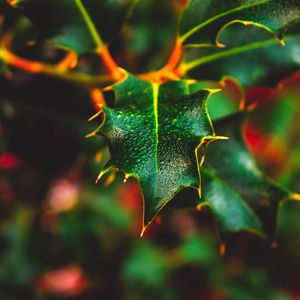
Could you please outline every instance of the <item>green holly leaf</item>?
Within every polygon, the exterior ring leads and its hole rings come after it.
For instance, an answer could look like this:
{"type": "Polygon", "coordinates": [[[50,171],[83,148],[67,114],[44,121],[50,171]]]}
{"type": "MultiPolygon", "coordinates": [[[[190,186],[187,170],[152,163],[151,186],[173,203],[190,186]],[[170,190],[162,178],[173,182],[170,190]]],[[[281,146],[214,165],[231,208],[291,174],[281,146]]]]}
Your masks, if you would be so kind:
{"type": "Polygon", "coordinates": [[[136,178],[139,182],[144,200],[144,224],[145,228],[161,209],[165,205],[181,190],[186,187],[200,188],[200,170],[198,150],[208,141],[216,138],[207,110],[206,100],[213,91],[203,89],[190,95],[188,82],[184,80],[180,81],[172,81],[159,85],[128,75],[126,79],[112,86],[115,96],[115,103],[113,108],[103,107],[105,118],[97,133],[103,136],[107,141],[111,154],[111,158],[104,170],[100,173],[100,177],[113,168],[121,169],[125,174],[126,178],[131,176],[136,178]]]}
{"type": "Polygon", "coordinates": [[[246,231],[255,233],[259,235],[264,236],[262,225],[258,217],[237,192],[223,180],[214,174],[206,169],[202,169],[201,176],[202,174],[202,187],[203,199],[200,205],[208,205],[210,208],[215,218],[221,232],[225,235],[240,231],[246,231]]]}
{"type": "Polygon", "coordinates": [[[285,46],[280,45],[274,38],[270,39],[266,33],[254,28],[247,28],[243,30],[240,27],[236,28],[231,28],[224,33],[225,40],[228,41],[227,48],[199,48],[193,55],[196,59],[191,58],[185,63],[183,67],[193,77],[199,80],[219,80],[225,75],[229,75],[237,78],[244,87],[267,84],[275,84],[281,79],[299,69],[300,65],[299,55],[300,49],[300,31],[299,29],[287,34],[285,38],[285,46]]]}
{"type": "Polygon", "coordinates": [[[221,46],[219,39],[220,34],[225,28],[234,23],[242,23],[246,25],[255,25],[261,27],[275,35],[281,41],[289,25],[290,24],[300,19],[300,2],[297,0],[232,0],[228,1],[218,0],[190,0],[182,16],[179,28],[179,38],[184,45],[216,45],[221,46]]]}
{"type": "Polygon", "coordinates": [[[247,147],[242,135],[241,127],[245,117],[245,113],[237,113],[221,120],[215,123],[216,131],[220,134],[227,136],[229,140],[221,142],[216,142],[209,145],[203,170],[203,197],[202,201],[210,206],[223,233],[234,232],[242,230],[251,231],[261,235],[267,236],[273,239],[276,226],[277,214],[280,203],[285,200],[292,199],[293,195],[287,190],[278,186],[261,172],[257,166],[247,147]]]}
{"type": "Polygon", "coordinates": [[[134,0],[126,0],[122,1],[114,0],[101,0],[97,1],[91,0],[49,0],[45,1],[37,0],[12,0],[8,2],[14,7],[19,8],[19,10],[31,19],[37,30],[39,39],[46,40],[49,45],[58,46],[64,48],[71,49],[80,55],[87,53],[99,51],[104,43],[108,42],[121,28],[131,8],[136,1],[134,0]]]}

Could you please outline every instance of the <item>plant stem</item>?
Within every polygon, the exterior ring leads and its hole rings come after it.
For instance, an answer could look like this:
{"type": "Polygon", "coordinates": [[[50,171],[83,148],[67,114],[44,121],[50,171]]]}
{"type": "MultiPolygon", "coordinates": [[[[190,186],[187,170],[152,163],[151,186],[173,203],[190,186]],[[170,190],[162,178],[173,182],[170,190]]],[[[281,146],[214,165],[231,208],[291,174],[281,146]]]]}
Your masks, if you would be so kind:
{"type": "Polygon", "coordinates": [[[185,63],[179,66],[178,71],[179,73],[183,75],[185,74],[192,69],[193,69],[199,66],[210,62],[219,59],[230,56],[257,49],[270,46],[275,44],[279,41],[275,39],[270,39],[270,40],[259,42],[252,43],[247,45],[227,50],[224,50],[218,53],[213,54],[185,63]]]}
{"type": "Polygon", "coordinates": [[[43,74],[48,75],[66,80],[77,83],[83,85],[96,86],[100,84],[108,84],[113,79],[109,76],[95,76],[76,72],[72,72],[64,70],[61,65],[57,66],[29,60],[20,57],[13,54],[9,51],[4,48],[0,48],[0,58],[6,63],[11,66],[17,67],[17,68],[33,74],[43,74]]]}
{"type": "Polygon", "coordinates": [[[157,84],[170,80],[179,80],[179,77],[177,72],[177,68],[181,60],[183,53],[183,48],[179,39],[177,38],[175,45],[167,63],[160,69],[158,70],[143,74],[139,74],[138,76],[146,80],[148,80],[152,82],[157,84]]]}
{"type": "Polygon", "coordinates": [[[121,80],[124,75],[121,69],[116,63],[112,57],[107,47],[103,45],[99,50],[98,53],[102,59],[104,65],[106,69],[114,81],[118,81],[121,80]]]}
{"type": "Polygon", "coordinates": [[[179,38],[177,38],[175,44],[174,48],[167,63],[166,64],[162,69],[162,70],[169,71],[173,72],[178,65],[182,57],[183,53],[183,48],[179,38]]]}

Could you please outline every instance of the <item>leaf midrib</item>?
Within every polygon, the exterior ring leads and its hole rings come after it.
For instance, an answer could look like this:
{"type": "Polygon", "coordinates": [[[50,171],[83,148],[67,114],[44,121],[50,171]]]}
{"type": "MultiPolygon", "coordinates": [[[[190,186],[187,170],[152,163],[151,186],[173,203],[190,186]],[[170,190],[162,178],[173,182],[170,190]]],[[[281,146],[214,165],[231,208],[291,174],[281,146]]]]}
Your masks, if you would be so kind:
{"type": "Polygon", "coordinates": [[[102,40],[100,35],[97,30],[88,12],[84,6],[81,0],[75,0],[75,3],[77,7],[83,18],[83,19],[87,26],[91,34],[91,35],[97,46],[97,50],[101,49],[102,48],[104,44],[102,40]]]}
{"type": "Polygon", "coordinates": [[[158,114],[158,102],[159,86],[158,84],[152,83],[153,95],[153,112],[154,116],[155,134],[155,153],[156,171],[156,175],[157,175],[159,171],[158,156],[158,148],[159,138],[158,131],[159,127],[158,114]]]}
{"type": "Polygon", "coordinates": [[[242,5],[235,8],[219,14],[205,21],[194,27],[187,32],[182,36],[180,38],[181,43],[182,43],[193,34],[200,29],[206,26],[216,20],[220,18],[235,12],[238,11],[244,10],[249,8],[252,7],[264,4],[271,1],[272,0],[261,0],[261,1],[254,3],[246,5],[242,5]]]}

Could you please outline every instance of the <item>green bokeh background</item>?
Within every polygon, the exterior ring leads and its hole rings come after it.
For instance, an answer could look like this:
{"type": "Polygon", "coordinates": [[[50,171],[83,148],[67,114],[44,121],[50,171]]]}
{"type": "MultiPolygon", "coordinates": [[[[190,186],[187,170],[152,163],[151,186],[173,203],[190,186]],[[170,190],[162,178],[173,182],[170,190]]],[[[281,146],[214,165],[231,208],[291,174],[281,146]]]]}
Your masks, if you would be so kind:
{"type": "MultiPolygon", "coordinates": [[[[101,137],[85,140],[84,136],[96,128],[100,119],[88,123],[87,119],[95,113],[88,92],[79,86],[45,76],[33,76],[12,68],[8,77],[8,70],[0,63],[0,99],[0,216],[0,300],[57,300],[61,299],[84,300],[159,300],[254,300],[283,300],[300,299],[300,205],[295,202],[282,206],[278,222],[278,239],[276,248],[258,237],[245,233],[239,233],[232,236],[226,246],[225,255],[220,255],[221,240],[210,210],[205,209],[200,212],[183,206],[185,201],[189,201],[193,194],[185,192],[167,206],[143,238],[139,237],[142,219],[141,197],[135,182],[130,180],[124,184],[122,174],[117,174],[116,179],[110,186],[106,187],[103,179],[98,185],[94,185],[95,179],[109,155],[101,137]],[[103,157],[101,161],[94,160],[101,149],[103,157]],[[62,276],[57,276],[56,270],[65,270],[62,276]],[[8,154],[14,158],[7,161],[8,154]]],[[[300,103],[298,81],[261,106],[249,116],[249,122],[266,141],[269,148],[262,153],[253,149],[259,164],[267,174],[295,192],[300,192],[300,150],[299,137],[300,103]],[[271,155],[276,160],[268,160],[271,155]]],[[[159,10],[156,1],[146,0],[140,4],[122,32],[112,43],[112,51],[119,63],[133,72],[141,72],[161,66],[166,59],[171,49],[178,8],[172,1],[160,1],[159,10]]],[[[62,53],[37,47],[26,47],[22,40],[31,39],[31,25],[24,20],[13,27],[21,37],[16,38],[13,45],[15,51],[21,56],[55,62],[61,57],[62,53]]],[[[238,105],[227,92],[213,95],[208,106],[213,119],[217,119],[236,110],[238,105]]],[[[85,57],[80,64],[81,71],[94,73],[101,64],[93,57],[85,57]]],[[[269,82],[264,82],[264,86],[272,87],[288,74],[274,74],[274,78],[269,82]]],[[[203,82],[204,86],[213,86],[217,83],[203,82]]]]}

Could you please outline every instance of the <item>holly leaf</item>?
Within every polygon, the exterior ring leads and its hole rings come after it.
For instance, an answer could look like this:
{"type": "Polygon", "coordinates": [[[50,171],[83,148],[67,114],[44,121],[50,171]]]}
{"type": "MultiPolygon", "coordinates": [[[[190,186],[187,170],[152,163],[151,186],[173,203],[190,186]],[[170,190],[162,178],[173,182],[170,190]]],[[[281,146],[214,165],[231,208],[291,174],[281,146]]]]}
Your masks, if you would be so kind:
{"type": "Polygon", "coordinates": [[[232,233],[240,231],[246,231],[254,233],[264,237],[262,225],[258,217],[255,213],[237,192],[223,180],[207,169],[203,168],[201,173],[202,177],[202,188],[203,198],[200,206],[207,205],[209,206],[215,218],[221,233],[225,236],[232,233]]]}
{"type": "Polygon", "coordinates": [[[278,44],[275,39],[271,38],[266,34],[260,30],[253,28],[246,28],[242,31],[241,28],[231,28],[224,32],[224,36],[229,45],[225,48],[199,48],[193,55],[196,59],[191,58],[185,63],[183,68],[194,78],[199,80],[203,79],[208,80],[219,80],[225,75],[229,75],[237,78],[244,87],[267,84],[275,84],[281,79],[299,69],[300,65],[299,55],[300,49],[300,30],[298,29],[293,32],[288,33],[285,38],[285,46],[278,44]]]}
{"type": "Polygon", "coordinates": [[[98,178],[113,168],[121,169],[125,174],[125,178],[133,177],[138,180],[144,200],[144,230],[164,206],[181,190],[186,187],[200,188],[200,168],[198,151],[206,142],[217,138],[214,132],[207,110],[206,100],[213,91],[209,90],[201,90],[190,95],[188,81],[172,81],[159,85],[138,78],[132,75],[127,75],[126,79],[112,86],[115,96],[115,103],[113,108],[102,106],[105,118],[97,133],[103,136],[107,141],[110,150],[111,158],[98,178]]]}
{"type": "Polygon", "coordinates": [[[224,29],[234,23],[242,23],[246,25],[253,25],[261,27],[275,35],[281,41],[288,27],[292,23],[300,19],[300,2],[297,0],[233,0],[229,1],[217,0],[190,0],[182,16],[179,27],[179,38],[184,45],[213,45],[222,46],[219,40],[220,35],[224,29]]]}
{"type": "Polygon", "coordinates": [[[131,8],[136,1],[134,0],[126,0],[122,1],[114,0],[103,0],[99,1],[89,0],[49,0],[45,1],[37,0],[9,0],[10,5],[18,9],[28,17],[29,17],[35,26],[38,32],[38,38],[46,41],[48,45],[57,46],[73,50],[80,55],[99,51],[104,44],[111,40],[118,32],[121,28],[131,8]]]}
{"type": "Polygon", "coordinates": [[[274,238],[278,209],[281,202],[293,198],[293,194],[287,190],[277,185],[260,171],[249,151],[243,138],[241,128],[245,117],[245,113],[237,113],[221,120],[215,123],[216,131],[220,134],[227,136],[229,140],[221,142],[216,142],[209,145],[203,170],[203,181],[202,185],[203,191],[203,203],[210,206],[223,233],[234,232],[242,230],[251,231],[263,236],[267,236],[272,239],[274,238]]]}

